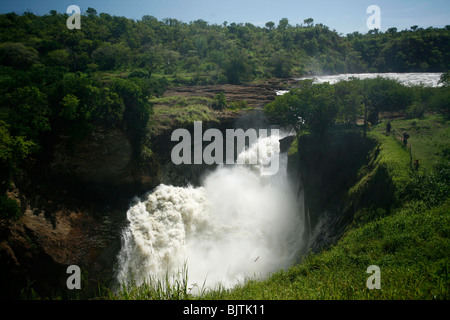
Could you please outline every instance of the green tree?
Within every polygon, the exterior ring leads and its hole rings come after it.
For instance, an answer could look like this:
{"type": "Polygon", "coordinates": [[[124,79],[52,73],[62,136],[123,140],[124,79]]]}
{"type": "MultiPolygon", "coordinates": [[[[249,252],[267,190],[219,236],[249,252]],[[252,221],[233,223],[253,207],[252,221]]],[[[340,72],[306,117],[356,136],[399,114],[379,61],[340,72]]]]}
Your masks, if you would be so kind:
{"type": "Polygon", "coordinates": [[[368,108],[368,121],[373,124],[378,124],[379,114],[382,111],[393,111],[404,110],[412,103],[412,96],[410,90],[398,82],[397,80],[378,77],[373,79],[366,79],[362,81],[364,96],[364,103],[368,108]]]}
{"type": "Polygon", "coordinates": [[[270,30],[272,30],[274,28],[275,24],[273,21],[270,21],[266,23],[265,26],[267,28],[270,30]]]}
{"type": "Polygon", "coordinates": [[[450,71],[446,71],[448,72],[442,74],[440,78],[439,83],[442,84],[447,87],[450,86],[450,71]]]}
{"type": "Polygon", "coordinates": [[[62,100],[61,105],[61,112],[58,114],[62,117],[67,120],[75,120],[78,116],[78,110],[80,102],[80,101],[76,96],[71,94],[67,94],[62,100]]]}
{"type": "Polygon", "coordinates": [[[221,110],[226,108],[227,106],[227,101],[224,92],[220,92],[214,97],[212,105],[214,109],[216,109],[221,110]]]}
{"type": "Polygon", "coordinates": [[[88,7],[86,11],[86,13],[89,17],[93,18],[92,17],[97,15],[97,11],[94,8],[88,7]]]}
{"type": "Polygon", "coordinates": [[[274,54],[269,61],[269,65],[271,69],[271,74],[276,77],[279,78],[289,78],[291,75],[291,71],[293,64],[291,57],[286,51],[282,50],[281,49],[278,53],[274,54]]]}
{"type": "Polygon", "coordinates": [[[334,85],[335,88],[336,100],[338,103],[339,108],[337,118],[341,122],[349,124],[356,124],[356,122],[363,114],[363,96],[362,87],[359,79],[355,79],[348,81],[340,81],[334,85]]]}
{"type": "Polygon", "coordinates": [[[333,86],[328,83],[318,84],[314,84],[309,79],[301,82],[300,88],[291,90],[290,92],[282,96],[277,97],[274,102],[267,104],[264,109],[266,114],[275,121],[285,126],[289,125],[294,126],[297,130],[308,129],[315,134],[320,135],[324,133],[335,121],[337,113],[337,103],[335,97],[335,90],[333,86]]]}
{"type": "Polygon", "coordinates": [[[68,67],[70,63],[69,56],[69,52],[65,49],[57,49],[59,50],[55,50],[48,53],[49,63],[55,65],[59,66],[68,67]]]}
{"type": "Polygon", "coordinates": [[[151,94],[151,89],[148,82],[142,79],[134,78],[130,78],[128,79],[115,79],[112,88],[122,98],[125,108],[123,112],[123,123],[125,128],[130,134],[136,145],[135,150],[136,155],[140,156],[142,150],[145,142],[148,131],[148,122],[153,111],[152,105],[149,101],[151,94]]]}
{"type": "Polygon", "coordinates": [[[308,27],[312,27],[313,25],[314,19],[312,18],[307,18],[309,19],[305,19],[304,22],[308,27]]]}
{"type": "Polygon", "coordinates": [[[15,137],[10,134],[9,129],[9,125],[4,121],[0,120],[0,195],[5,193],[9,187],[10,181],[20,166],[23,159],[37,150],[37,144],[22,137],[15,137]]]}
{"type": "Polygon", "coordinates": [[[7,95],[8,107],[8,121],[11,126],[10,130],[14,136],[22,136],[28,139],[37,141],[42,133],[50,131],[50,122],[49,118],[50,114],[46,95],[40,91],[36,86],[27,86],[25,87],[16,89],[12,93],[7,95]]]}
{"type": "Polygon", "coordinates": [[[6,42],[0,44],[0,64],[2,65],[11,66],[15,68],[22,69],[27,69],[34,64],[38,62],[38,51],[31,47],[26,46],[22,43],[16,42],[6,42]]]}
{"type": "Polygon", "coordinates": [[[237,50],[233,50],[229,52],[229,53],[224,63],[225,74],[227,78],[228,83],[233,84],[240,84],[245,81],[249,80],[252,70],[247,54],[243,51],[237,50]]]}
{"type": "Polygon", "coordinates": [[[106,42],[93,51],[92,56],[94,62],[98,65],[101,70],[114,70],[122,66],[126,66],[130,62],[131,56],[131,51],[127,44],[123,42],[113,44],[106,42]]]}
{"type": "Polygon", "coordinates": [[[278,29],[282,31],[286,30],[289,25],[289,20],[287,18],[283,18],[279,21],[278,28],[278,29]]]}
{"type": "Polygon", "coordinates": [[[117,92],[108,87],[101,88],[101,99],[102,103],[98,105],[95,111],[95,116],[101,121],[109,125],[119,125],[122,123],[125,106],[123,101],[117,92]]]}

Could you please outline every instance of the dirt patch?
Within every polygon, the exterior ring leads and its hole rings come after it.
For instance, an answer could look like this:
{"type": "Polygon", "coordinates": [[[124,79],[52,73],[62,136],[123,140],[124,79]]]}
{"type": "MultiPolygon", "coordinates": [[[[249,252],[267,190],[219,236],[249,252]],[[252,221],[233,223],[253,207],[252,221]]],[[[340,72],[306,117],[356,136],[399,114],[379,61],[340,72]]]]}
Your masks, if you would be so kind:
{"type": "Polygon", "coordinates": [[[228,102],[237,101],[246,101],[249,106],[254,107],[262,107],[266,104],[274,100],[277,95],[277,91],[282,90],[286,90],[296,85],[298,81],[290,79],[274,79],[255,83],[247,83],[240,85],[229,85],[231,84],[217,85],[191,86],[182,86],[172,87],[167,90],[164,96],[166,97],[177,96],[186,96],[184,97],[200,96],[212,98],[217,94],[223,91],[228,102]]]}

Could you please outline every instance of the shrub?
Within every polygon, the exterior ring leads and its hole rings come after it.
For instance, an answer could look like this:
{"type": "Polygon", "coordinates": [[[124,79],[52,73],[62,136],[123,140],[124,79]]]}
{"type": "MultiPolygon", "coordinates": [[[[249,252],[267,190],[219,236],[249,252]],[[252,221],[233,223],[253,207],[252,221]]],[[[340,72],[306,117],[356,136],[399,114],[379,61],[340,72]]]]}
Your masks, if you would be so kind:
{"type": "Polygon", "coordinates": [[[230,102],[229,108],[233,110],[238,110],[247,109],[248,107],[247,101],[245,100],[241,101],[236,101],[230,102]]]}
{"type": "Polygon", "coordinates": [[[444,201],[450,193],[450,170],[444,167],[440,167],[433,171],[415,171],[411,173],[410,179],[408,182],[400,192],[400,198],[408,202],[411,201],[422,201],[429,207],[438,205],[444,201]]]}
{"type": "Polygon", "coordinates": [[[2,214],[1,218],[11,219],[15,220],[19,219],[22,214],[22,213],[17,203],[14,199],[9,198],[5,195],[1,195],[0,198],[0,211],[2,214]]]}
{"type": "Polygon", "coordinates": [[[409,106],[406,110],[406,114],[408,118],[412,119],[417,118],[421,118],[423,117],[425,112],[426,112],[426,108],[425,103],[421,102],[417,102],[409,106]]]}
{"type": "Polygon", "coordinates": [[[221,92],[215,96],[212,105],[212,107],[217,110],[222,110],[227,107],[227,103],[225,95],[223,92],[221,92]]]}

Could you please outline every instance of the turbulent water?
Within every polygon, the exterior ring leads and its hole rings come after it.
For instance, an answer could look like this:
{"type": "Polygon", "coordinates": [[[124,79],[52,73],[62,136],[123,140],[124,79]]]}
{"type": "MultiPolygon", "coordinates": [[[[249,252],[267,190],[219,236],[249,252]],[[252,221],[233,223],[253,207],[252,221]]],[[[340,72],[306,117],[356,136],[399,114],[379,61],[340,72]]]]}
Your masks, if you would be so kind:
{"type": "MultiPolygon", "coordinates": [[[[119,254],[119,269],[117,280],[122,283],[132,279],[139,284],[151,278],[163,278],[187,270],[189,286],[212,287],[219,285],[229,287],[248,278],[260,278],[292,264],[302,244],[303,220],[294,190],[289,184],[286,170],[287,154],[280,154],[280,168],[277,174],[272,176],[265,176],[261,170],[264,163],[249,165],[222,166],[206,176],[201,187],[180,187],[161,185],[135,204],[127,211],[128,226],[123,232],[122,248],[119,254]]],[[[261,138],[253,145],[238,156],[252,159],[256,156],[258,147],[264,146],[266,150],[279,153],[279,136],[272,135],[266,138],[261,138]]]]}
{"type": "MultiPolygon", "coordinates": [[[[421,85],[434,87],[438,87],[442,85],[439,82],[442,73],[362,73],[358,74],[345,74],[333,75],[313,76],[294,79],[297,80],[314,79],[314,83],[320,83],[329,82],[330,84],[334,84],[340,81],[344,80],[348,80],[352,77],[363,79],[381,77],[398,80],[401,83],[405,85],[421,85]]],[[[282,90],[277,92],[278,95],[281,95],[289,91],[282,90]]]]}
{"type": "Polygon", "coordinates": [[[303,79],[316,79],[315,82],[320,83],[329,82],[331,85],[342,80],[347,80],[352,77],[355,77],[361,79],[375,78],[379,76],[385,78],[396,79],[401,83],[407,85],[418,85],[422,84],[426,86],[431,86],[433,87],[440,86],[439,81],[442,73],[363,73],[359,74],[347,74],[333,75],[312,77],[302,78],[303,79]]]}

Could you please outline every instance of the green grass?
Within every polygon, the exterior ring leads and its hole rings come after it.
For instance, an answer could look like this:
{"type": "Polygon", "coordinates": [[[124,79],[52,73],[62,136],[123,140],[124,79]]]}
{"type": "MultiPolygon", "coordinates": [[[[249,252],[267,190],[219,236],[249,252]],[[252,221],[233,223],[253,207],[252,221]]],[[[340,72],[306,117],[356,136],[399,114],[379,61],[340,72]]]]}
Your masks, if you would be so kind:
{"type": "Polygon", "coordinates": [[[216,112],[208,106],[212,101],[212,99],[201,97],[192,97],[188,98],[180,96],[174,96],[172,97],[168,97],[158,98],[150,100],[154,105],[154,114],[149,124],[151,133],[156,134],[161,130],[173,128],[177,126],[184,127],[191,124],[195,121],[219,122],[217,112],[216,112]]]}
{"type": "Polygon", "coordinates": [[[191,292],[193,288],[188,288],[187,267],[186,263],[177,275],[170,275],[166,273],[165,277],[161,279],[155,277],[151,277],[146,281],[138,286],[133,280],[128,283],[122,283],[120,288],[114,291],[112,290],[103,288],[101,296],[105,299],[112,300],[185,300],[190,299],[192,295],[191,292]]]}
{"type": "MultiPolygon", "coordinates": [[[[445,117],[441,114],[432,114],[419,119],[399,119],[391,121],[392,127],[399,135],[404,131],[407,131],[410,136],[408,142],[412,149],[413,158],[414,160],[418,159],[420,162],[420,166],[430,169],[441,161],[442,155],[445,152],[449,152],[450,148],[450,127],[445,117]]],[[[376,138],[381,138],[385,131],[385,124],[383,123],[375,127],[369,134],[378,137],[376,138]]],[[[400,143],[399,138],[397,134],[397,142],[400,143]]],[[[391,136],[395,135],[394,131],[391,136]]]]}
{"type": "Polygon", "coordinates": [[[284,300],[311,299],[429,299],[448,299],[450,286],[449,270],[450,266],[448,255],[450,251],[449,206],[449,200],[440,206],[426,210],[418,206],[411,206],[398,211],[393,215],[368,223],[363,227],[349,231],[341,241],[330,249],[318,254],[311,254],[303,258],[302,262],[285,271],[277,272],[264,281],[250,281],[231,290],[213,291],[202,297],[208,299],[280,299],[284,300]],[[370,265],[378,265],[381,271],[381,290],[368,290],[365,284],[370,275],[365,272],[370,265]]]}

